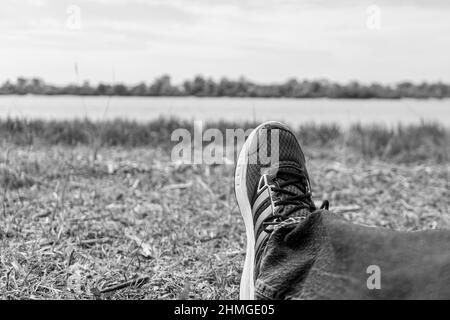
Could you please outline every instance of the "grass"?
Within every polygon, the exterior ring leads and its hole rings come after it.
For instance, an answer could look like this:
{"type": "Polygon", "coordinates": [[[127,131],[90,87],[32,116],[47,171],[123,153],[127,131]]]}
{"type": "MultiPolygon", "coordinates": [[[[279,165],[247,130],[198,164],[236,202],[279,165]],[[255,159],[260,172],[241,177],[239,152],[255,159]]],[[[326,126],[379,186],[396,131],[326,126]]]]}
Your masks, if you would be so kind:
{"type": "MultiPolygon", "coordinates": [[[[231,299],[238,298],[238,288],[244,256],[244,230],[233,192],[233,165],[180,165],[170,161],[170,132],[181,126],[189,127],[190,123],[169,119],[143,124],[122,121],[95,123],[84,120],[69,122],[22,121],[9,119],[0,121],[0,298],[67,299],[231,299]]],[[[400,230],[417,230],[450,227],[448,130],[437,125],[422,124],[391,129],[356,125],[346,131],[336,126],[311,125],[298,128],[297,132],[305,147],[315,200],[329,199],[333,210],[354,222],[400,230]]],[[[222,122],[208,125],[224,129],[238,125],[222,122]]]]}
{"type": "MultiPolygon", "coordinates": [[[[146,123],[124,120],[118,120],[94,122],[86,119],[81,120],[61,121],[26,120],[15,118],[0,119],[0,142],[21,146],[40,145],[50,146],[55,145],[68,146],[89,145],[95,152],[102,147],[153,147],[164,146],[168,148],[174,144],[171,140],[171,133],[178,128],[185,128],[193,133],[193,122],[171,118],[162,118],[146,123]]],[[[449,129],[437,123],[422,123],[414,125],[399,125],[395,127],[355,124],[345,131],[337,125],[329,124],[322,125],[314,124],[305,124],[295,129],[298,137],[304,145],[322,148],[348,148],[353,152],[367,159],[377,158],[397,162],[431,161],[443,162],[450,161],[450,133],[449,129]]],[[[246,129],[256,127],[255,123],[250,122],[236,123],[224,121],[219,121],[212,123],[206,123],[204,128],[216,128],[223,132],[227,129],[238,128],[246,129]]]]}

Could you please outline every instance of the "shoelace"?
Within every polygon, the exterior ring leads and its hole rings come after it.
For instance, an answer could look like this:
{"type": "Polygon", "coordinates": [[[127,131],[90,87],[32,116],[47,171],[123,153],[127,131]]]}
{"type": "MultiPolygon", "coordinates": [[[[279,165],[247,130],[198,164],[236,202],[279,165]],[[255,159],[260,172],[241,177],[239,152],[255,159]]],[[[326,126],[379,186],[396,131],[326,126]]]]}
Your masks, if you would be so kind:
{"type": "MultiPolygon", "coordinates": [[[[307,209],[310,213],[317,209],[312,199],[312,194],[309,186],[309,182],[304,172],[299,172],[297,173],[281,169],[280,168],[275,177],[282,181],[280,181],[277,186],[270,186],[270,189],[273,194],[281,195],[285,195],[284,199],[272,201],[273,208],[275,212],[275,207],[292,205],[290,209],[285,212],[281,209],[282,214],[279,213],[270,215],[263,221],[264,231],[269,233],[273,231],[273,229],[268,229],[269,226],[276,225],[288,219],[292,213],[302,209],[307,209]],[[290,185],[297,187],[302,193],[299,194],[286,189],[290,185]]],[[[329,210],[329,200],[324,200],[319,209],[329,210]]]]}

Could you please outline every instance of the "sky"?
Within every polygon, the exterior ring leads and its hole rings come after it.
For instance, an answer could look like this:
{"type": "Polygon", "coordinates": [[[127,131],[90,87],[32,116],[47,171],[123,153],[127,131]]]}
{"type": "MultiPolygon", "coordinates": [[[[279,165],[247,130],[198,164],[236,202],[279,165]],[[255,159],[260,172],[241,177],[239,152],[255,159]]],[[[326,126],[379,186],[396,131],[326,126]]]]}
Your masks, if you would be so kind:
{"type": "Polygon", "coordinates": [[[170,74],[176,83],[199,74],[215,79],[244,77],[255,82],[266,83],[280,82],[291,78],[306,79],[327,79],[344,83],[349,81],[393,83],[406,80],[415,82],[428,81],[450,81],[450,1],[445,0],[224,0],[2,0],[0,8],[0,82],[20,76],[42,78],[48,82],[58,84],[88,80],[92,83],[105,82],[136,83],[142,81],[148,82],[163,74],[170,74]]]}

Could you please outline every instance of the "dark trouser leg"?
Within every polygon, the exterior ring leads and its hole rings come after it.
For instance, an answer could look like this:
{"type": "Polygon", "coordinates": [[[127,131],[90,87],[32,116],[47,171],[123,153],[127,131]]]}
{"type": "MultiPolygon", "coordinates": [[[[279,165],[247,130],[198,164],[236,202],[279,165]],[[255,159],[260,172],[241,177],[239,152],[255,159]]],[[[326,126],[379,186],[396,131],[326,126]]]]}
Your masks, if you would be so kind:
{"type": "Polygon", "coordinates": [[[263,299],[450,299],[450,230],[435,230],[415,232],[397,232],[389,229],[367,227],[353,224],[327,211],[316,211],[302,221],[278,227],[271,235],[262,258],[261,267],[256,283],[256,298],[263,299]],[[378,274],[380,282],[377,282],[378,274]]]}

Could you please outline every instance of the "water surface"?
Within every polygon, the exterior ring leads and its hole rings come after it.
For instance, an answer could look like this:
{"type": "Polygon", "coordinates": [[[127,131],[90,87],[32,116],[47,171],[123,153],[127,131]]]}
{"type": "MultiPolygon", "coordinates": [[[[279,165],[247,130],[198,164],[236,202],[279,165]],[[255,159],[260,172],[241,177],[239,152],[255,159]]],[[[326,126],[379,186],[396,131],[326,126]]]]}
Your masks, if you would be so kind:
{"type": "Polygon", "coordinates": [[[24,117],[30,119],[66,119],[81,118],[102,119],[123,118],[144,121],[155,119],[161,116],[175,116],[180,118],[200,120],[254,120],[258,121],[273,120],[281,120],[293,125],[313,121],[319,123],[337,123],[344,126],[354,122],[369,123],[381,123],[389,125],[400,123],[408,124],[422,121],[438,121],[446,126],[450,126],[450,100],[415,100],[411,99],[395,100],[299,99],[230,98],[205,98],[183,97],[179,98],[163,97],[110,97],[52,96],[11,96],[0,96],[0,117],[24,117]]]}

